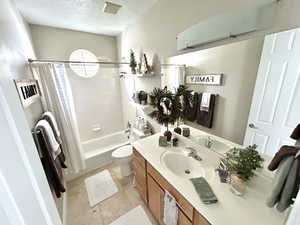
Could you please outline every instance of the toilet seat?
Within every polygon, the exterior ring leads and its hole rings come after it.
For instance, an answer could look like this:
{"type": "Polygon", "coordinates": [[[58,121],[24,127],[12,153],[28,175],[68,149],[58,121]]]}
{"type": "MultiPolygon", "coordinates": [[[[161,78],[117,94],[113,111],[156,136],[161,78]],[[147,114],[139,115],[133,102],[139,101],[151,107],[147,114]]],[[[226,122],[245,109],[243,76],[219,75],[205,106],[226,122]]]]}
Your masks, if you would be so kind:
{"type": "Polygon", "coordinates": [[[129,157],[133,154],[132,147],[131,145],[128,145],[121,147],[112,152],[112,157],[117,158],[124,158],[129,157]]]}

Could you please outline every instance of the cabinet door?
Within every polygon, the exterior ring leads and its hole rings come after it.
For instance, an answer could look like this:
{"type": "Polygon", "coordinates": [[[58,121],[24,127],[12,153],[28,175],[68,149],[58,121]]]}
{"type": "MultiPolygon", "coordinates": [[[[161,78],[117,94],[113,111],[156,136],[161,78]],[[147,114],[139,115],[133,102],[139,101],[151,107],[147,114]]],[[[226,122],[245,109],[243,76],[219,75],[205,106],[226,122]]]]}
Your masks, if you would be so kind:
{"type": "Polygon", "coordinates": [[[163,205],[164,194],[164,190],[156,183],[150,175],[147,176],[148,184],[148,205],[153,215],[159,223],[159,224],[163,225],[163,209],[164,203],[163,205]]]}
{"type": "Polygon", "coordinates": [[[134,159],[133,163],[135,178],[136,187],[142,199],[146,202],[147,202],[147,193],[146,176],[146,172],[145,168],[142,167],[138,161],[134,159]]]}
{"type": "Polygon", "coordinates": [[[193,225],[211,225],[198,211],[194,210],[194,214],[193,225]]]}
{"type": "Polygon", "coordinates": [[[178,224],[176,225],[192,225],[192,223],[184,213],[179,209],[178,212],[178,224]]]}

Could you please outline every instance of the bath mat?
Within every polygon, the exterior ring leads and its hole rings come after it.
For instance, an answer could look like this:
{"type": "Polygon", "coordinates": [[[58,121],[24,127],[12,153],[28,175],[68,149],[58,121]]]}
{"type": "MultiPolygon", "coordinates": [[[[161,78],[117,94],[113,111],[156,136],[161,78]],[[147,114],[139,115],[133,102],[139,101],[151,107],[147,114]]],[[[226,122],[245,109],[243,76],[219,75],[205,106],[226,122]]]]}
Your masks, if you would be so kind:
{"type": "Polygon", "coordinates": [[[105,170],[101,172],[89,177],[85,179],[85,183],[88,195],[89,203],[90,206],[92,207],[115,194],[118,190],[118,189],[111,176],[108,170],[105,170]]]}
{"type": "Polygon", "coordinates": [[[116,220],[109,225],[152,225],[142,206],[138,206],[116,220]]]}

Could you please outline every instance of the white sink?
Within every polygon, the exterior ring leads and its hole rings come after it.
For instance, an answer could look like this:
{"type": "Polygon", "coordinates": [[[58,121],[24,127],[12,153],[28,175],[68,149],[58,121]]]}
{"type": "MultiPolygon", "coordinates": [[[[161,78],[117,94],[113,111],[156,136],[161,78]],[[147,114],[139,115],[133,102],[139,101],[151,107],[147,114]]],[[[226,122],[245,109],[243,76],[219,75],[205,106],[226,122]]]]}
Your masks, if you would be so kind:
{"type": "Polygon", "coordinates": [[[174,174],[180,177],[190,179],[188,178],[193,178],[197,177],[204,176],[205,172],[201,164],[201,161],[198,161],[191,157],[186,156],[184,153],[178,152],[165,152],[161,157],[161,163],[169,170],[174,174]]]}
{"type": "Polygon", "coordinates": [[[198,143],[202,146],[207,148],[207,142],[209,137],[210,137],[210,141],[212,142],[210,149],[216,152],[223,154],[230,150],[232,147],[220,141],[214,139],[213,137],[207,136],[200,136],[196,138],[198,143]]]}

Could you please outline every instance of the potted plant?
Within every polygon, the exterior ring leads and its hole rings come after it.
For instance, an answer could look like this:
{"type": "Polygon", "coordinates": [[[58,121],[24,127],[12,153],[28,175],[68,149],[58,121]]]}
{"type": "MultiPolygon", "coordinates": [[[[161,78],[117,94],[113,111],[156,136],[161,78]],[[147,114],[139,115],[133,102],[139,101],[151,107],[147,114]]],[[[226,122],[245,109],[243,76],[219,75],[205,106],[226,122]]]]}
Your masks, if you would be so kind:
{"type": "Polygon", "coordinates": [[[251,178],[255,176],[255,170],[263,167],[263,163],[264,159],[260,155],[256,149],[258,145],[253,145],[243,149],[234,148],[226,153],[225,159],[224,161],[226,165],[227,169],[231,174],[231,178],[232,190],[235,194],[239,195],[243,195],[245,192],[247,183],[251,178]]]}

